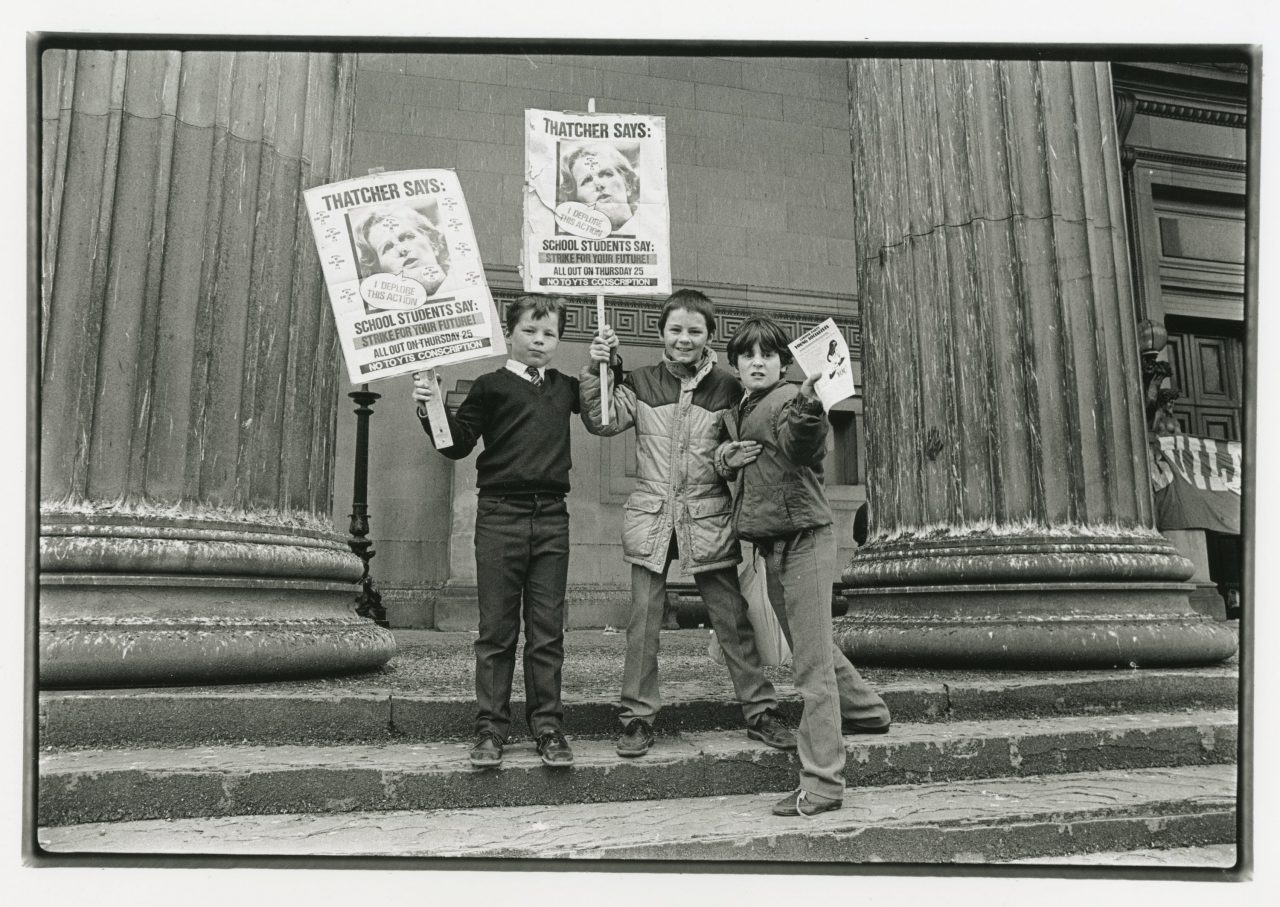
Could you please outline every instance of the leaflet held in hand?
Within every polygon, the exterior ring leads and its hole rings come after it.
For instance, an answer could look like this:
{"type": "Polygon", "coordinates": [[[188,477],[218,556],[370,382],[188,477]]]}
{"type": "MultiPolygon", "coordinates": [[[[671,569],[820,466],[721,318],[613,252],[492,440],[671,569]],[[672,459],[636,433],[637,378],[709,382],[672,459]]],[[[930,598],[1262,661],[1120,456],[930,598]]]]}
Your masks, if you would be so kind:
{"type": "Polygon", "coordinates": [[[832,319],[828,318],[796,339],[788,345],[802,371],[808,376],[820,375],[814,388],[825,409],[829,411],[834,405],[856,393],[853,371],[848,345],[840,329],[832,319]]]}

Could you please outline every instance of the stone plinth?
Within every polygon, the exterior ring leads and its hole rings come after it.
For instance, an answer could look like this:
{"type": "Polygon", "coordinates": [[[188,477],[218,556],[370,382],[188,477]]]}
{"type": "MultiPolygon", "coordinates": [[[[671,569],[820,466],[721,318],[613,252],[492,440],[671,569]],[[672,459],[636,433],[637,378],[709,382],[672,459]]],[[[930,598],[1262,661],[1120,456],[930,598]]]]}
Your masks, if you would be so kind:
{"type": "Polygon", "coordinates": [[[40,680],[44,687],[150,685],[168,683],[208,683],[371,670],[386,662],[393,649],[384,630],[353,614],[354,583],[362,570],[344,541],[331,530],[252,524],[243,517],[237,520],[169,516],[154,511],[143,514],[57,512],[47,507],[41,525],[40,680]]]}
{"type": "Polygon", "coordinates": [[[1105,63],[857,60],[852,63],[859,289],[863,308],[870,537],[844,572],[851,609],[837,624],[837,637],[855,663],[1073,667],[1207,663],[1227,658],[1236,649],[1233,635],[1188,607],[1192,564],[1155,531],[1109,74],[1105,63]]]}
{"type": "Polygon", "coordinates": [[[334,54],[51,51],[44,53],[42,242],[39,674],[42,686],[197,683],[372,669],[395,651],[392,635],[352,613],[360,564],[329,519],[337,380],[342,366],[320,272],[301,206],[301,189],[344,177],[350,118],[350,60],[334,54]]]}
{"type": "Polygon", "coordinates": [[[1191,529],[1189,530],[1161,530],[1161,534],[1169,540],[1194,566],[1194,572],[1189,581],[1195,588],[1190,597],[1190,604],[1196,611],[1217,620],[1226,620],[1226,604],[1210,574],[1207,543],[1205,530],[1191,529]]]}

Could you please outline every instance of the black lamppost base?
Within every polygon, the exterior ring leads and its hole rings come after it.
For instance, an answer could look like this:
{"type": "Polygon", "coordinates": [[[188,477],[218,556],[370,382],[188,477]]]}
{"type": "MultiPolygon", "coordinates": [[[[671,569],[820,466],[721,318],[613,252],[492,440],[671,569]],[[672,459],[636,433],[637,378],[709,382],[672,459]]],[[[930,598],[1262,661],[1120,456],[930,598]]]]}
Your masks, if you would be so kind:
{"type": "Polygon", "coordinates": [[[362,385],[361,390],[351,392],[347,395],[358,405],[355,410],[357,421],[353,495],[349,531],[353,537],[348,543],[351,549],[361,561],[363,566],[362,575],[358,581],[360,591],[356,598],[356,614],[374,621],[379,627],[390,628],[380,594],[370,573],[369,564],[376,553],[369,538],[369,520],[367,496],[368,455],[369,445],[369,420],[373,412],[372,405],[381,395],[368,390],[368,385],[362,385]]]}

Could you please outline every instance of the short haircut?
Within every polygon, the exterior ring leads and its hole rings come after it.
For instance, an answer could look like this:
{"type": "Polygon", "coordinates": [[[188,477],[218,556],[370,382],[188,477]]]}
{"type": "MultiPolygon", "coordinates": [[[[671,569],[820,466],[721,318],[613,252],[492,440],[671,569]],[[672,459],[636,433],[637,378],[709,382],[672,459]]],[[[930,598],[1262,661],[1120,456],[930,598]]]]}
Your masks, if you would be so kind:
{"type": "Polygon", "coordinates": [[[444,235],[423,212],[405,203],[391,203],[371,209],[364,218],[356,224],[353,233],[359,260],[365,269],[377,272],[379,265],[379,256],[368,235],[374,226],[389,221],[405,221],[427,236],[440,268],[448,273],[450,261],[449,249],[444,235]]]}
{"type": "Polygon", "coordinates": [[[528,294],[520,296],[507,307],[505,318],[506,331],[508,335],[512,333],[525,312],[530,312],[533,319],[553,315],[557,317],[557,337],[562,336],[566,317],[566,301],[561,297],[528,294]]]}
{"type": "Polygon", "coordinates": [[[709,297],[697,290],[681,289],[670,295],[666,301],[661,311],[658,323],[659,333],[663,332],[670,313],[678,308],[702,315],[706,323],[709,337],[715,335],[716,329],[716,317],[714,304],[709,297]]]}
{"type": "Polygon", "coordinates": [[[736,367],[741,356],[750,355],[757,345],[763,354],[777,353],[784,369],[795,360],[788,346],[789,341],[786,333],[778,323],[768,316],[751,316],[740,324],[728,342],[726,352],[730,364],[736,367]]]}
{"type": "Polygon", "coordinates": [[[613,145],[601,142],[580,145],[561,160],[559,193],[561,200],[574,200],[577,196],[577,185],[572,170],[579,157],[590,153],[604,160],[617,169],[622,176],[627,188],[627,200],[634,212],[640,192],[640,180],[629,160],[613,145]]]}

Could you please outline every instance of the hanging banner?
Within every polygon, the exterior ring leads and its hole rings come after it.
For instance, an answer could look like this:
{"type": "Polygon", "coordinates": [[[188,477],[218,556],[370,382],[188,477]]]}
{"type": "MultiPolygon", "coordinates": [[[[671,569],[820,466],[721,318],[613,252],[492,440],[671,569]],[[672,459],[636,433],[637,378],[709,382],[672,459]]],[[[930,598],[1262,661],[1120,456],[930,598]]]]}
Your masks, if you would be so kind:
{"type": "Polygon", "coordinates": [[[526,170],[522,261],[523,285],[527,292],[579,295],[654,295],[671,293],[669,224],[664,117],[633,114],[594,114],[525,110],[526,170]]]}
{"type": "Polygon", "coordinates": [[[351,383],[358,384],[457,362],[505,354],[506,347],[459,181],[452,170],[428,169],[373,174],[303,191],[351,383]]]}
{"type": "Polygon", "coordinates": [[[1242,459],[1241,443],[1178,434],[1159,436],[1152,446],[1150,464],[1156,511],[1156,524],[1161,530],[1184,529],[1205,529],[1227,534],[1240,534],[1242,459]]]}
{"type": "Polygon", "coordinates": [[[813,388],[827,411],[842,400],[854,395],[856,391],[848,345],[840,329],[832,319],[828,318],[787,345],[806,377],[816,374],[820,376],[813,388]]]}

